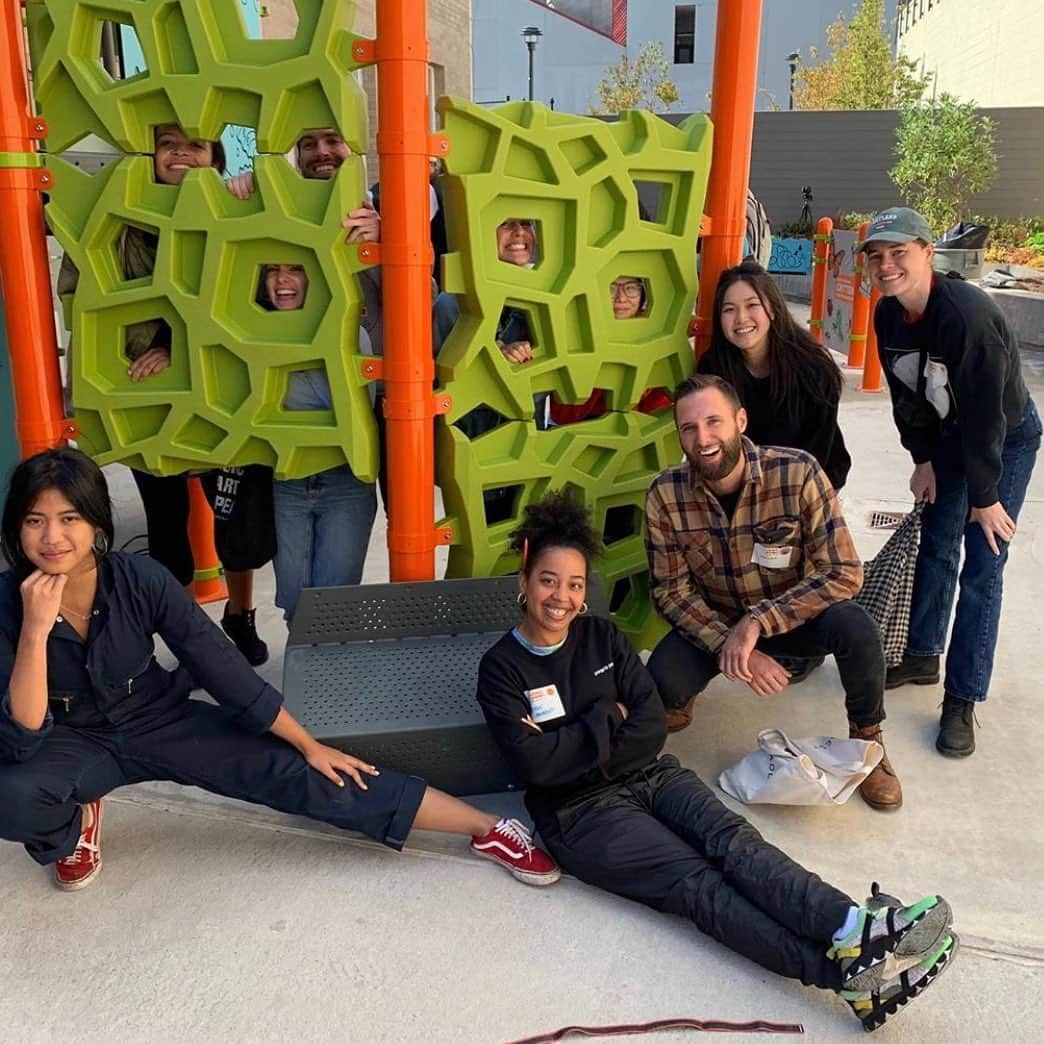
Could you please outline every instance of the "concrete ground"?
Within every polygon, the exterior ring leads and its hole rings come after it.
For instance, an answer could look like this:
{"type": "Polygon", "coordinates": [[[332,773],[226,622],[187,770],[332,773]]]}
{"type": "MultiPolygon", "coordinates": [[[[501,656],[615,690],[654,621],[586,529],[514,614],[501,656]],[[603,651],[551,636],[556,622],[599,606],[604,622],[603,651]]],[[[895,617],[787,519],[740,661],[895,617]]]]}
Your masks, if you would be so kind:
{"type": "MultiPolygon", "coordinates": [[[[680,1017],[801,1022],[810,1041],[862,1040],[861,1027],[837,998],[771,975],[698,933],[693,927],[566,879],[552,889],[529,889],[468,854],[463,840],[416,833],[401,857],[326,827],[158,783],[122,790],[106,801],[103,875],[86,891],[64,895],[16,845],[0,845],[0,901],[7,925],[0,944],[0,1039],[6,1042],[256,1041],[503,1042],[572,1024],[605,1024],[680,1017]]],[[[877,1035],[882,1042],[1028,1042],[1041,1040],[1040,998],[1044,993],[1044,933],[1037,921],[1044,864],[1043,778],[1037,768],[1044,737],[1038,679],[1044,676],[1044,617],[1039,602],[1044,554],[1044,468],[1038,468],[1013,545],[991,698],[979,712],[978,752],[966,762],[943,759],[933,749],[941,688],[911,686],[888,694],[887,746],[905,787],[905,807],[893,815],[874,813],[856,797],[841,809],[756,807],[744,810],[769,839],[855,897],[865,896],[872,880],[908,900],[937,889],[952,902],[964,949],[951,971],[877,1035]]],[[[836,669],[830,661],[804,684],[768,701],[719,678],[700,699],[696,723],[667,747],[709,781],[753,747],[759,729],[781,725],[794,735],[844,734],[845,719],[836,669]]],[[[887,395],[860,394],[851,373],[840,419],[855,463],[843,502],[859,548],[869,558],[888,534],[867,528],[872,509],[905,510],[910,466],[891,423],[887,395]]],[[[285,630],[271,603],[271,572],[259,578],[259,621],[275,655],[262,672],[278,686],[285,630]]],[[[145,530],[130,482],[113,467],[122,538],[145,530]]],[[[1039,403],[1044,404],[1044,355],[1027,353],[1024,366],[1039,403]]],[[[366,580],[386,578],[383,530],[376,527],[366,580]]],[[[664,1032],[654,1040],[690,1040],[689,1032],[664,1032]]]]}

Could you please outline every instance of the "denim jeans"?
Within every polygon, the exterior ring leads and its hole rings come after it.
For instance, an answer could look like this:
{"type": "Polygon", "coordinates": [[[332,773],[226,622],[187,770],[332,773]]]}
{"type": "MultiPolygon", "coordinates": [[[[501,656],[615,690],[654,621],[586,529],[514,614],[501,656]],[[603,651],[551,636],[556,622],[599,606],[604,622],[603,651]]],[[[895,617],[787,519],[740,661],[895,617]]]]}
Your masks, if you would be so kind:
{"type": "MultiPolygon", "coordinates": [[[[999,539],[1000,555],[993,554],[978,523],[968,523],[969,505],[959,432],[954,431],[944,436],[932,460],[936,484],[936,503],[925,505],[906,652],[919,656],[942,655],[958,578],[960,588],[946,662],[945,692],[969,702],[986,700],[992,671],[1002,600],[1003,571],[1008,555],[1008,545],[999,539]],[[958,573],[963,536],[964,564],[958,573]]],[[[999,501],[1014,521],[1021,509],[1041,441],[1041,423],[1031,398],[1018,427],[1008,432],[1002,451],[1002,474],[999,484],[999,501]]]]}
{"type": "Polygon", "coordinates": [[[274,503],[278,550],[274,562],[276,582],[275,601],[289,622],[295,611],[303,588],[352,585],[360,582],[371,530],[376,511],[375,484],[359,481],[346,464],[306,478],[276,481],[274,485],[274,503]]]}

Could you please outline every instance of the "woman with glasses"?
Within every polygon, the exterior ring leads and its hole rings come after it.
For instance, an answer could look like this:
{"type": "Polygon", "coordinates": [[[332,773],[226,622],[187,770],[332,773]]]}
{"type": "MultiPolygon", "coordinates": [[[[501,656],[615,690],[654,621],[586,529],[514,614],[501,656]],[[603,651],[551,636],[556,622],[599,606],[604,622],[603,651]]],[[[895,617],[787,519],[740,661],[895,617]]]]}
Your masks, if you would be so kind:
{"type": "MultiPolygon", "coordinates": [[[[649,298],[645,282],[640,276],[622,275],[611,281],[609,292],[614,320],[626,320],[646,317],[649,298]]],[[[549,416],[554,425],[563,425],[600,417],[607,413],[607,398],[605,389],[595,388],[586,402],[576,405],[561,404],[553,395],[550,402],[549,416]]],[[[646,389],[635,408],[641,413],[653,413],[671,407],[671,400],[666,388],[646,389]]]]}

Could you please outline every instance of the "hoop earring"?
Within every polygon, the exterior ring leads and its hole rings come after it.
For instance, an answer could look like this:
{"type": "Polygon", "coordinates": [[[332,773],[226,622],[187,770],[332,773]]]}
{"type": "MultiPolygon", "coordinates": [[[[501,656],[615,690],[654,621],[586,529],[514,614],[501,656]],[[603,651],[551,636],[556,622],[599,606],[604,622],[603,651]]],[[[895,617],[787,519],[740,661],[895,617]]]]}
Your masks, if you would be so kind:
{"type": "Polygon", "coordinates": [[[105,556],[108,552],[110,547],[107,535],[101,530],[97,530],[92,543],[92,548],[97,555],[101,557],[105,556]]]}
{"type": "Polygon", "coordinates": [[[520,591],[516,597],[516,602],[519,607],[524,609],[527,603],[526,595],[520,591]]]}
{"type": "Polygon", "coordinates": [[[578,615],[584,615],[588,613],[589,609],[588,603],[585,600],[582,605],[578,611],[578,615]]]}

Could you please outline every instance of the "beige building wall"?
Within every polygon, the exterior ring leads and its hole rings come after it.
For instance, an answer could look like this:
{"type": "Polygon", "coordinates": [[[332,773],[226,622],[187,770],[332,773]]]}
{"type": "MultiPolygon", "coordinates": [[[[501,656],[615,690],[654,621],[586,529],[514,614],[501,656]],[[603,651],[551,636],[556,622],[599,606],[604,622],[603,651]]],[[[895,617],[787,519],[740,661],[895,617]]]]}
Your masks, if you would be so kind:
{"type": "Polygon", "coordinates": [[[948,92],[963,101],[974,100],[979,107],[1011,107],[1044,105],[1044,5],[1041,0],[901,0],[897,14],[897,50],[935,75],[935,92],[948,92]]]}
{"type": "MultiPolygon", "coordinates": [[[[433,129],[439,123],[434,107],[439,95],[451,94],[468,99],[472,97],[471,24],[471,0],[428,0],[431,79],[429,85],[433,129]]],[[[267,0],[262,4],[261,37],[271,39],[293,37],[297,24],[297,14],[292,0],[267,0]]],[[[377,112],[377,88],[375,67],[367,67],[359,74],[369,101],[370,146],[367,160],[368,174],[371,182],[379,177],[376,150],[377,112]]],[[[356,21],[350,29],[360,35],[372,38],[376,35],[376,5],[379,0],[359,0],[356,4],[356,21]]]]}

